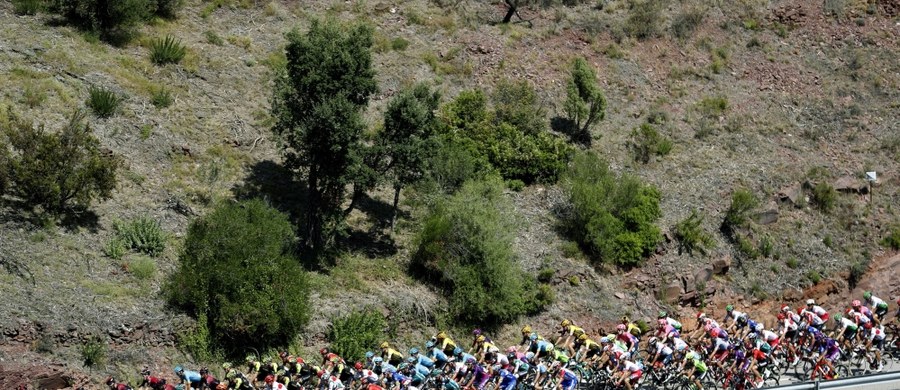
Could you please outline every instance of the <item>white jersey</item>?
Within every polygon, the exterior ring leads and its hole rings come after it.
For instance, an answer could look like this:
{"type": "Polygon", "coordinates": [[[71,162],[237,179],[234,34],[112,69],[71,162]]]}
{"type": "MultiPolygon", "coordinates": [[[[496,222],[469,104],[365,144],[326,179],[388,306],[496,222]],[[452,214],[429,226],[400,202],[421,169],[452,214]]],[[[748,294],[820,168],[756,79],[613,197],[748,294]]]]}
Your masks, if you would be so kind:
{"type": "Polygon", "coordinates": [[[623,366],[623,371],[627,371],[633,373],[641,370],[640,366],[633,362],[628,360],[624,360],[622,364],[623,366]]]}
{"type": "Polygon", "coordinates": [[[852,320],[851,320],[846,317],[842,317],[840,320],[841,328],[841,330],[848,329],[846,328],[851,328],[855,330],[857,328],[857,324],[852,320]]]}
{"type": "Polygon", "coordinates": [[[673,352],[672,348],[671,348],[667,345],[665,343],[659,342],[657,345],[656,353],[658,354],[667,356],[672,354],[673,352]]]}
{"type": "Polygon", "coordinates": [[[796,322],[789,318],[785,318],[785,319],[782,323],[782,325],[786,331],[795,331],[799,328],[796,322]]]}
{"type": "Polygon", "coordinates": [[[674,328],[678,329],[682,327],[682,324],[673,318],[668,317],[664,320],[666,320],[668,324],[674,328]]]}
{"type": "Polygon", "coordinates": [[[811,310],[816,315],[821,318],[824,318],[828,316],[828,312],[823,308],[821,306],[815,305],[814,305],[811,310]]]}
{"type": "Polygon", "coordinates": [[[778,335],[771,331],[767,330],[763,330],[761,334],[763,340],[768,341],[774,341],[774,340],[778,339],[778,335]]]}
{"type": "Polygon", "coordinates": [[[683,349],[687,348],[687,343],[680,338],[678,337],[674,337],[676,338],[672,338],[673,343],[676,350],[683,349]]]}
{"type": "Polygon", "coordinates": [[[885,335],[884,326],[882,325],[877,325],[879,326],[874,326],[870,329],[870,333],[869,340],[874,340],[878,341],[883,340],[885,339],[885,335]]]}
{"type": "Polygon", "coordinates": [[[744,313],[736,310],[732,310],[730,316],[732,317],[733,321],[737,321],[737,319],[742,317],[746,314],[744,313]]]}

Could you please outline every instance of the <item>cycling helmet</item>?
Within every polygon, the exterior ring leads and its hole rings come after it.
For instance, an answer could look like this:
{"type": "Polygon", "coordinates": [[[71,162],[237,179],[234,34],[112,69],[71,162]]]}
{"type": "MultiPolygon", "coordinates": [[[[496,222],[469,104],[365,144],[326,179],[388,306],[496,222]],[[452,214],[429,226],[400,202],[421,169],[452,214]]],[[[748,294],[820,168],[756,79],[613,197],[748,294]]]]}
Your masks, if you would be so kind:
{"type": "Polygon", "coordinates": [[[529,335],[529,339],[532,341],[534,341],[538,339],[538,337],[537,333],[534,333],[534,332],[529,335]]]}
{"type": "Polygon", "coordinates": [[[380,348],[384,349],[389,348],[389,343],[385,341],[380,344],[380,348]]]}
{"type": "Polygon", "coordinates": [[[658,318],[666,318],[667,316],[667,312],[665,311],[659,311],[658,316],[658,318]]]}
{"type": "Polygon", "coordinates": [[[373,364],[378,365],[382,364],[383,360],[383,358],[379,356],[375,356],[373,359],[373,364]]]}
{"type": "Polygon", "coordinates": [[[861,305],[861,301],[857,300],[853,300],[851,303],[851,306],[855,308],[860,307],[861,305]]]}
{"type": "Polygon", "coordinates": [[[781,307],[781,311],[786,312],[790,312],[791,310],[791,309],[788,305],[784,304],[782,304],[781,307]]]}
{"type": "Polygon", "coordinates": [[[588,335],[586,334],[581,334],[578,338],[578,340],[582,341],[586,341],[588,339],[588,335]]]}
{"type": "Polygon", "coordinates": [[[529,360],[533,359],[535,355],[534,353],[529,351],[525,354],[525,358],[529,360]]]}
{"type": "Polygon", "coordinates": [[[521,330],[522,335],[523,334],[527,334],[531,333],[532,330],[530,326],[529,325],[525,325],[521,330]]]}
{"type": "Polygon", "coordinates": [[[834,318],[835,322],[839,322],[843,317],[841,314],[835,314],[834,318]]]}
{"type": "Polygon", "coordinates": [[[109,386],[113,385],[115,383],[115,379],[113,377],[109,376],[105,381],[105,384],[109,386]]]}
{"type": "MultiPolygon", "coordinates": [[[[141,376],[147,376],[151,375],[151,371],[146,367],[144,367],[141,371],[141,376]]],[[[226,369],[227,371],[227,368],[226,369]]]]}
{"type": "Polygon", "coordinates": [[[811,326],[810,326],[806,329],[807,333],[813,334],[817,334],[818,333],[818,329],[815,328],[811,326]]]}
{"type": "MultiPolygon", "coordinates": [[[[320,378],[324,376],[325,372],[323,370],[319,370],[316,375],[320,378]]],[[[268,380],[268,377],[267,378],[268,380]]]]}
{"type": "Polygon", "coordinates": [[[687,347],[687,345],[685,344],[680,344],[676,346],[676,351],[683,352],[687,347]]]}
{"type": "Polygon", "coordinates": [[[755,339],[757,335],[755,334],[757,333],[749,333],[747,336],[748,339],[755,339]]]}
{"type": "Polygon", "coordinates": [[[460,355],[464,352],[463,348],[459,347],[457,347],[453,350],[453,354],[454,356],[458,356],[460,355]]]}
{"type": "Polygon", "coordinates": [[[468,357],[465,362],[465,364],[474,364],[476,361],[474,357],[468,357]]]}
{"type": "Polygon", "coordinates": [[[477,343],[481,343],[485,341],[486,340],[485,336],[481,335],[478,335],[475,340],[477,343]]]}
{"type": "Polygon", "coordinates": [[[445,331],[440,331],[436,336],[437,339],[443,339],[447,338],[447,335],[445,331]]]}
{"type": "Polygon", "coordinates": [[[726,312],[730,312],[734,310],[734,306],[730,304],[726,306],[726,312]]]}
{"type": "Polygon", "coordinates": [[[319,350],[320,355],[325,355],[329,353],[329,352],[328,348],[323,348],[319,350]]]}
{"type": "Polygon", "coordinates": [[[425,348],[430,350],[430,349],[434,348],[435,344],[433,341],[427,341],[425,344],[425,348]]]}
{"type": "Polygon", "coordinates": [[[206,367],[202,367],[201,369],[200,367],[199,373],[202,375],[207,375],[208,373],[208,369],[206,367]]]}
{"type": "Polygon", "coordinates": [[[777,318],[780,321],[784,320],[786,318],[784,314],[782,313],[778,313],[777,318]]]}
{"type": "Polygon", "coordinates": [[[417,355],[419,352],[418,348],[417,348],[414,347],[409,350],[409,355],[417,355]]]}
{"type": "Polygon", "coordinates": [[[354,364],[354,368],[357,370],[362,370],[363,366],[361,362],[357,362],[354,364]]]}
{"type": "Polygon", "coordinates": [[[703,312],[698,312],[696,316],[697,320],[705,318],[705,313],[703,312]]]}
{"type": "Polygon", "coordinates": [[[863,294],[863,298],[868,301],[869,300],[871,299],[872,295],[873,294],[869,291],[865,291],[863,294]]]}
{"type": "Polygon", "coordinates": [[[234,379],[236,376],[236,371],[234,370],[229,370],[226,374],[225,378],[226,377],[229,381],[234,379]]]}
{"type": "Polygon", "coordinates": [[[478,336],[482,334],[482,332],[480,328],[477,328],[472,331],[473,336],[478,336]]]}
{"type": "Polygon", "coordinates": [[[807,305],[814,305],[815,303],[814,299],[808,299],[806,302],[807,305]]]}
{"type": "Polygon", "coordinates": [[[305,362],[304,359],[300,358],[302,357],[297,357],[296,359],[296,363],[301,365],[306,363],[305,362]]]}
{"type": "Polygon", "coordinates": [[[758,332],[760,332],[764,330],[764,325],[761,323],[757,323],[755,329],[758,332]]]}
{"type": "Polygon", "coordinates": [[[265,383],[270,384],[272,384],[275,380],[275,376],[270,374],[265,377],[265,383]]]}
{"type": "Polygon", "coordinates": [[[610,342],[610,340],[609,338],[604,336],[605,337],[601,337],[599,341],[600,341],[601,344],[606,344],[610,342]]]}
{"type": "Polygon", "coordinates": [[[178,375],[183,372],[183,368],[180,366],[176,366],[174,369],[175,374],[178,375]]]}
{"type": "Polygon", "coordinates": [[[365,354],[365,358],[368,359],[372,359],[370,358],[374,357],[374,352],[370,351],[367,351],[365,354]]]}
{"type": "Polygon", "coordinates": [[[624,331],[626,330],[626,326],[624,324],[620,324],[616,326],[617,331],[624,331]]]}
{"type": "Polygon", "coordinates": [[[223,370],[228,371],[232,366],[233,365],[229,362],[226,362],[222,364],[222,366],[223,370]]]}
{"type": "Polygon", "coordinates": [[[572,324],[570,320],[566,319],[565,319],[561,321],[560,326],[562,327],[566,327],[572,324]]]}
{"type": "Polygon", "coordinates": [[[406,361],[411,364],[416,362],[416,358],[412,356],[408,356],[410,357],[407,357],[406,361]]]}

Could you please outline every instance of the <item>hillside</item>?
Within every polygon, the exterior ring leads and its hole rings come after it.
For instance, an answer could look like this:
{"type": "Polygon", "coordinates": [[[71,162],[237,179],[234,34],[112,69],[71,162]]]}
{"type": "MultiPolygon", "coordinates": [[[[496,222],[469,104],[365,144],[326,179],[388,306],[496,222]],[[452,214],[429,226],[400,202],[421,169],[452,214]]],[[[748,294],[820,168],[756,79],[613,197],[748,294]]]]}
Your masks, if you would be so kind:
{"type": "MultiPolygon", "coordinates": [[[[0,357],[12,372],[38,361],[65,364],[61,371],[82,372],[79,346],[91,334],[111,345],[108,372],[134,372],[134,367],[151,364],[154,370],[191,360],[176,348],[175,335],[194,321],[165,305],[160,288],[175,266],[188,224],[218,202],[259,196],[286,213],[296,211],[299,184],[285,168],[271,130],[272,70],[284,61],[285,32],[308,28],[312,17],[369,22],[375,28],[374,61],[379,90],[365,113],[368,127],[376,129],[389,98],[416,81],[430,82],[448,102],[462,90],[477,87],[489,90],[502,78],[525,79],[534,85],[551,118],[561,116],[569,65],[576,56],[584,56],[596,70],[608,103],[606,116],[579,147],[599,153],[616,172],[629,172],[660,189],[664,241],[643,266],[632,270],[593,265],[559,232],[557,214],[566,199],[557,185],[533,185],[508,193],[520,221],[515,247],[523,268],[533,273],[550,267],[556,300],[544,313],[504,327],[500,339],[510,339],[524,322],[547,330],[565,316],[594,329],[625,314],[641,319],[664,307],[689,316],[701,301],[719,312],[726,301],[748,306],[769,300],[797,301],[815,283],[839,283],[833,294],[842,294],[852,266],[863,269],[891,256],[879,242],[900,220],[900,3],[894,0],[668,2],[645,21],[629,0],[607,0],[572,6],[525,7],[510,25],[497,23],[507,11],[501,2],[412,0],[288,1],[189,0],[175,21],[157,20],[142,28],[142,37],[121,49],[93,39],[45,14],[16,16],[9,1],[0,4],[0,113],[12,112],[55,130],[75,109],[84,108],[89,86],[105,86],[127,97],[118,116],[89,120],[103,147],[124,158],[125,167],[112,198],[71,219],[56,221],[32,214],[8,196],[0,204],[0,296],[0,357]],[[117,261],[104,254],[115,224],[142,216],[158,220],[170,238],[151,275],[141,280],[128,271],[129,264],[142,259],[132,253],[117,261]],[[733,192],[743,187],[762,200],[747,235],[750,251],[730,243],[719,230],[733,192]],[[637,163],[628,147],[633,129],[650,120],[675,144],[669,155],[637,163]],[[680,253],[672,229],[697,209],[716,244],[707,255],[680,253]],[[172,34],[189,48],[180,65],[155,66],[149,59],[149,39],[172,34]],[[829,212],[818,207],[811,188],[827,182],[838,191],[829,212]],[[171,89],[175,99],[169,108],[155,109],[149,98],[160,85],[171,89]],[[867,170],[879,173],[872,194],[864,179],[867,170]]],[[[323,343],[332,316],[369,305],[385,313],[400,343],[420,341],[433,330],[446,297],[406,273],[418,226],[418,210],[404,191],[399,225],[393,232],[385,222],[393,192],[386,186],[371,192],[349,218],[351,233],[333,267],[313,270],[313,314],[299,348],[307,353],[323,343]]],[[[897,285],[878,293],[886,299],[900,294],[897,285]]]]}

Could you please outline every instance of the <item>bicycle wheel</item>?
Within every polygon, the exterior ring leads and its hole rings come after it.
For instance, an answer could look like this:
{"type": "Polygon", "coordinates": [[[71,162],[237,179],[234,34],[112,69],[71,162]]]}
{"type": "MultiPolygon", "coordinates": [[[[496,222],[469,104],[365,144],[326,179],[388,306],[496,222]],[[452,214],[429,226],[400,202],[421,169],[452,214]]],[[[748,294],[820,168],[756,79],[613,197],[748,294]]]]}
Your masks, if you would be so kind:
{"type": "Polygon", "coordinates": [[[851,377],[851,371],[849,367],[848,367],[844,364],[837,364],[836,366],[835,364],[835,369],[838,376],[838,378],[844,378],[851,377]]]}

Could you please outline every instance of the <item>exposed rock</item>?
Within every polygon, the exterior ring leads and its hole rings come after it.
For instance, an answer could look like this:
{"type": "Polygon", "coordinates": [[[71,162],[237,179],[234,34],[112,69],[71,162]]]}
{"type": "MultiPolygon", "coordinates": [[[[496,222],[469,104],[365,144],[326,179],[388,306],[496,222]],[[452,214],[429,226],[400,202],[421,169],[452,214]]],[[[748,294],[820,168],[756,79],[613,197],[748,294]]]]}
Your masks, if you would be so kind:
{"type": "Polygon", "coordinates": [[[778,205],[771,201],[765,208],[762,212],[757,213],[754,219],[757,224],[762,225],[768,225],[777,222],[779,217],[778,205]]]}
{"type": "Polygon", "coordinates": [[[704,284],[708,282],[712,279],[713,273],[713,267],[707,266],[695,272],[693,281],[695,285],[704,284]]]}
{"type": "Polygon", "coordinates": [[[851,193],[868,194],[868,187],[867,183],[862,180],[856,178],[851,176],[843,176],[835,181],[833,184],[834,189],[838,191],[851,193]]]}
{"type": "Polygon", "coordinates": [[[799,206],[804,197],[802,187],[798,182],[792,185],[784,188],[779,191],[776,195],[777,199],[783,202],[789,203],[795,206],[799,206]]]}
{"type": "Polygon", "coordinates": [[[723,275],[727,273],[732,263],[732,259],[730,254],[729,254],[719,259],[715,260],[710,264],[712,268],[713,274],[718,275],[723,275]]]}
{"type": "Polygon", "coordinates": [[[673,281],[663,288],[662,293],[662,298],[668,302],[672,302],[679,298],[679,297],[682,292],[682,288],[681,283],[677,281],[673,281]]]}
{"type": "Polygon", "coordinates": [[[620,292],[617,292],[613,295],[617,298],[620,299],[620,300],[625,298],[625,296],[624,294],[620,292]]]}

